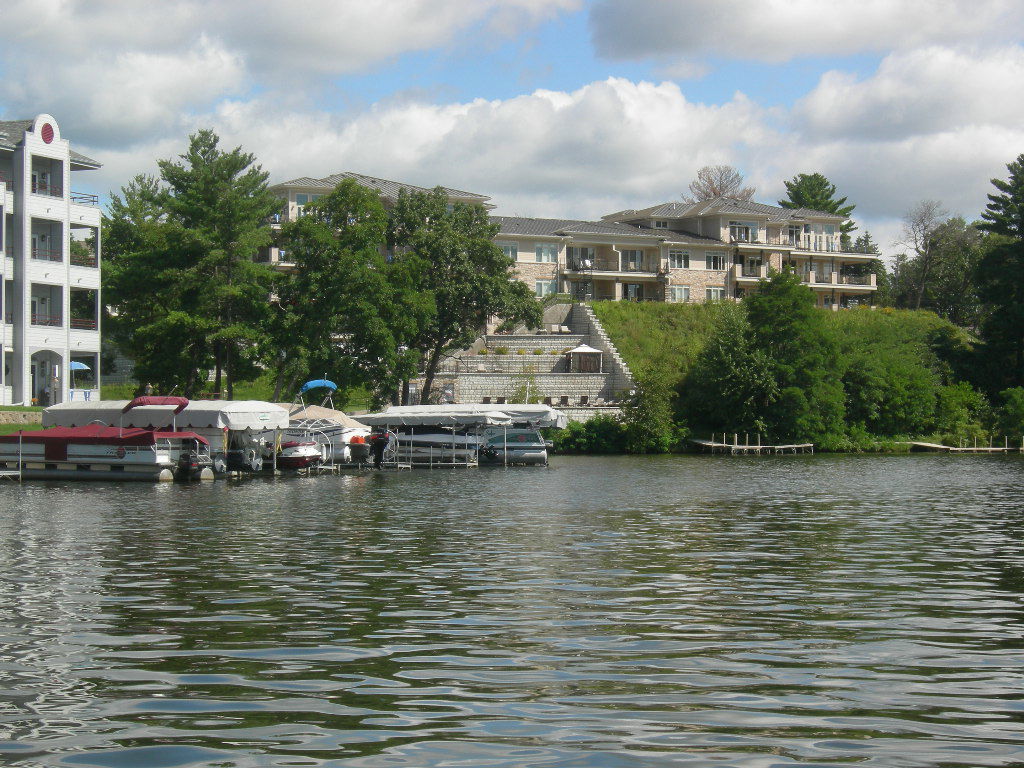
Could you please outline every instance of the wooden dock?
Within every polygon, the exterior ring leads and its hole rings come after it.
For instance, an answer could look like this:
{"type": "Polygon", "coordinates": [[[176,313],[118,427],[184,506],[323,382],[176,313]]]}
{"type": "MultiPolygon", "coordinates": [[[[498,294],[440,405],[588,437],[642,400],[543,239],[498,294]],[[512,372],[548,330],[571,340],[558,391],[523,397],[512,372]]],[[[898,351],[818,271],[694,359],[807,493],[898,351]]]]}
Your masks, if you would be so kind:
{"type": "Polygon", "coordinates": [[[732,442],[728,441],[728,434],[723,433],[720,441],[717,435],[712,435],[710,440],[692,439],[688,440],[701,451],[716,454],[741,455],[773,455],[814,453],[814,443],[780,444],[761,444],[760,435],[756,435],[754,442],[750,441],[750,435],[744,435],[744,440],[740,442],[738,433],[734,433],[732,442]]]}
{"type": "Polygon", "coordinates": [[[1024,445],[1019,448],[1010,446],[1007,441],[1003,446],[991,445],[973,445],[950,446],[920,441],[910,441],[909,445],[912,452],[930,452],[980,454],[999,454],[1024,453],[1024,445]]]}

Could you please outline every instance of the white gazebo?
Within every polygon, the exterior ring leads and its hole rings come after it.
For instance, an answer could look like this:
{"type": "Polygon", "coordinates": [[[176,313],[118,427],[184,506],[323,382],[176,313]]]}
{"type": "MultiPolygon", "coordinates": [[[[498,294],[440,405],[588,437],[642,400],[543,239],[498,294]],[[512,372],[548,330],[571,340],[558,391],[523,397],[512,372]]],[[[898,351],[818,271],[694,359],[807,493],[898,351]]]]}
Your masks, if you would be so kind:
{"type": "Polygon", "coordinates": [[[566,353],[568,358],[569,366],[569,372],[574,373],[601,373],[603,372],[601,351],[585,344],[581,344],[566,353]]]}

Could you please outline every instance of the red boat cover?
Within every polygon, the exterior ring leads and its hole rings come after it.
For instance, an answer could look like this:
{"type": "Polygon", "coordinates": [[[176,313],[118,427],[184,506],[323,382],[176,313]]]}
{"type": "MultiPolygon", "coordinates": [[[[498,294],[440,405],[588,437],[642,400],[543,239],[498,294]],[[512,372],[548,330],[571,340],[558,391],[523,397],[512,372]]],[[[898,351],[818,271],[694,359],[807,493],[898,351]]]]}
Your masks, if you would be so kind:
{"type": "Polygon", "coordinates": [[[122,413],[126,413],[130,410],[137,407],[152,406],[174,406],[174,414],[178,414],[189,404],[189,400],[183,397],[167,396],[141,396],[133,399],[122,409],[122,413]]]}
{"type": "Polygon", "coordinates": [[[205,437],[189,431],[158,431],[139,428],[122,428],[99,425],[88,425],[79,427],[55,427],[38,431],[22,431],[0,437],[0,443],[5,444],[18,443],[19,439],[24,443],[47,443],[60,442],[71,444],[104,444],[134,446],[152,446],[160,439],[195,439],[208,446],[208,441],[205,437]]]}

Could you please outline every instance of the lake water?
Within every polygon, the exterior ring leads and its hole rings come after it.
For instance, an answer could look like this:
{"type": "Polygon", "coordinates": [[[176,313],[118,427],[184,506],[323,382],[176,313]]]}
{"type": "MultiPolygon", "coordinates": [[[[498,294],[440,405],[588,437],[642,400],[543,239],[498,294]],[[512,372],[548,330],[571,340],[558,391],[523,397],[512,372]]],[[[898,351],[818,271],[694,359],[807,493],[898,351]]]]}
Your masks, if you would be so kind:
{"type": "Polygon", "coordinates": [[[0,764],[23,766],[253,766],[617,768],[648,766],[1010,766],[1024,762],[1024,457],[554,457],[552,467],[413,472],[170,486],[96,484],[0,486],[0,764]]]}

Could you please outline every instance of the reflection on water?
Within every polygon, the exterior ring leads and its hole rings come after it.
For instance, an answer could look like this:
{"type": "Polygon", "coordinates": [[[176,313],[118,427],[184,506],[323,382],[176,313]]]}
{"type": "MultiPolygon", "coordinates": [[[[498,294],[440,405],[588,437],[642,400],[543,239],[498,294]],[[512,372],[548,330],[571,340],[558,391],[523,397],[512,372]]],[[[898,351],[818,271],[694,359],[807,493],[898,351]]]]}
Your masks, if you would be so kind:
{"type": "Polygon", "coordinates": [[[480,469],[187,486],[0,486],[0,762],[20,766],[524,766],[528,767],[694,765],[988,766],[1024,763],[1024,498],[1020,457],[815,457],[756,458],[557,458],[550,469],[480,469]]]}

